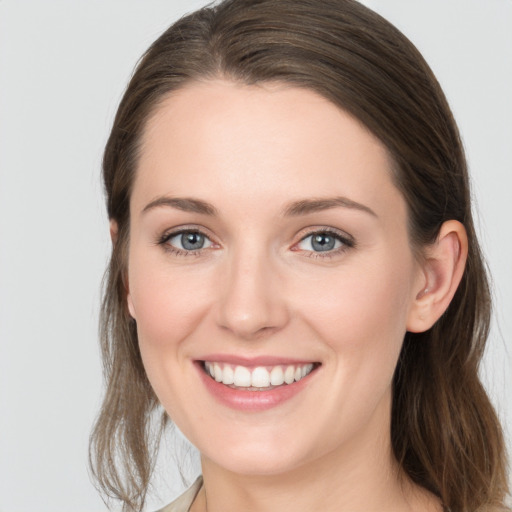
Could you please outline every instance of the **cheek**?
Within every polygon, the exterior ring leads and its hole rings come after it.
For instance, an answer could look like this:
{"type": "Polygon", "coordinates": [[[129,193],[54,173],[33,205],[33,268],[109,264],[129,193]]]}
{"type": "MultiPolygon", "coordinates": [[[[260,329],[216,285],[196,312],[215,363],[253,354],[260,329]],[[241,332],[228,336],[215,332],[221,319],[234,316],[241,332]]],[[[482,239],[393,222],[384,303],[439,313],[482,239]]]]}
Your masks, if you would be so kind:
{"type": "Polygon", "coordinates": [[[190,425],[187,429],[189,417],[182,412],[189,410],[193,397],[184,396],[179,390],[191,389],[194,383],[187,380],[191,378],[189,370],[190,363],[189,354],[193,345],[187,341],[194,339],[197,328],[209,307],[207,302],[211,301],[211,293],[203,278],[199,275],[192,278],[189,273],[177,271],[158,261],[149,262],[147,256],[138,260],[135,251],[130,263],[129,281],[130,285],[130,296],[134,306],[139,346],[144,367],[149,380],[157,396],[169,415],[186,430],[190,431],[190,425]]]}
{"type": "Polygon", "coordinates": [[[405,332],[410,303],[413,268],[412,260],[405,258],[400,259],[390,256],[387,260],[383,257],[374,259],[378,264],[368,263],[342,269],[335,275],[327,275],[317,280],[315,284],[302,292],[296,291],[296,296],[302,297],[300,308],[307,320],[328,344],[332,350],[343,355],[360,356],[362,361],[381,365],[387,357],[393,366],[400,349],[405,332]]]}
{"type": "Polygon", "coordinates": [[[207,285],[208,281],[204,276],[196,275],[163,265],[161,261],[150,261],[146,258],[139,260],[135,251],[130,261],[129,281],[130,297],[135,314],[141,350],[146,351],[174,350],[178,348],[181,341],[193,332],[207,309],[211,296],[211,291],[207,285]]]}
{"type": "Polygon", "coordinates": [[[301,298],[302,315],[309,327],[326,346],[330,355],[326,367],[331,392],[322,399],[322,410],[331,411],[331,429],[338,434],[333,439],[345,439],[360,432],[363,426],[369,424],[375,412],[379,410],[379,417],[386,417],[388,401],[384,397],[390,397],[390,388],[405,333],[411,286],[412,267],[408,268],[407,261],[389,263],[381,258],[378,265],[367,265],[340,272],[336,275],[317,280],[314,287],[308,286],[306,291],[296,290],[296,296],[301,298]],[[343,422],[339,422],[340,417],[345,418],[343,422]]]}

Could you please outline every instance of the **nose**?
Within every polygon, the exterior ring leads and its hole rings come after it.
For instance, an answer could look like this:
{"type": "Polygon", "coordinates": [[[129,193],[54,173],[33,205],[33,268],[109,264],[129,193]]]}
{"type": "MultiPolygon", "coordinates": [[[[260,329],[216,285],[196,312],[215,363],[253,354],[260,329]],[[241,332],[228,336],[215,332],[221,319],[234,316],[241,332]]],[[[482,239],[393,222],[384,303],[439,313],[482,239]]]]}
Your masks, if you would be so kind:
{"type": "Polygon", "coordinates": [[[221,279],[221,295],[218,305],[217,319],[219,327],[232,333],[238,338],[246,340],[256,339],[282,329],[289,322],[289,314],[282,281],[282,276],[271,258],[262,254],[249,254],[245,250],[243,254],[234,255],[226,263],[226,270],[221,279]]]}

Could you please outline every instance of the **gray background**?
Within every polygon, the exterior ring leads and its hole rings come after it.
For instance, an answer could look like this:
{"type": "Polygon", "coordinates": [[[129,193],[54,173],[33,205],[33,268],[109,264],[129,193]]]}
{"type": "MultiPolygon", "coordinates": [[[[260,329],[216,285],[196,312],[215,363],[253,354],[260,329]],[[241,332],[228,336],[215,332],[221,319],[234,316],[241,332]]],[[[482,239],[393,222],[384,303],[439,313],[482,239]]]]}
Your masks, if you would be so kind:
{"type": "MultiPolygon", "coordinates": [[[[109,248],[108,229],[99,177],[102,150],[118,101],[138,57],[172,20],[206,3],[201,0],[0,0],[0,512],[27,512],[102,511],[106,508],[89,482],[86,459],[89,430],[100,402],[101,376],[96,331],[100,283],[109,248]]],[[[480,235],[494,279],[496,306],[492,336],[482,373],[511,440],[512,418],[510,345],[512,336],[512,215],[510,209],[512,177],[512,0],[367,0],[368,4],[398,26],[422,51],[444,87],[462,131],[473,177],[480,235]]],[[[182,489],[171,461],[162,461],[170,471],[155,484],[159,495],[147,504],[150,511],[182,489]]]]}

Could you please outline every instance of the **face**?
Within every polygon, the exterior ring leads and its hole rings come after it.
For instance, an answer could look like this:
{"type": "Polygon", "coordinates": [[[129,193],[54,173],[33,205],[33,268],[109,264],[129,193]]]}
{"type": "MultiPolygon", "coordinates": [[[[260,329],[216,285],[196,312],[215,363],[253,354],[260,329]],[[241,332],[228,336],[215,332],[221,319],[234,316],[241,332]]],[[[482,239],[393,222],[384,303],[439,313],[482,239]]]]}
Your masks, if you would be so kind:
{"type": "Polygon", "coordinates": [[[391,179],[391,163],[384,146],[355,119],[312,91],[279,85],[245,86],[219,81],[192,84],[168,97],[148,123],[132,195],[128,275],[128,307],[137,324],[140,347],[148,377],[161,403],[181,430],[211,463],[242,474],[279,474],[319,460],[376,449],[388,438],[392,378],[414,300],[421,288],[422,273],[408,242],[406,205],[391,179]]]}

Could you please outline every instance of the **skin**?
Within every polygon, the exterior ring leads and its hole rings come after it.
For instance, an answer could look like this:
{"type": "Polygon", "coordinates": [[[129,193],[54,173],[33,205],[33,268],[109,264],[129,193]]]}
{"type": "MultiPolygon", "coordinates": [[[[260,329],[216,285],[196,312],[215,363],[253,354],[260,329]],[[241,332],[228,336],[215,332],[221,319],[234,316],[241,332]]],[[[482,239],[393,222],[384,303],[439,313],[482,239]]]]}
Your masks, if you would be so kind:
{"type": "Polygon", "coordinates": [[[127,286],[128,307],[137,324],[141,352],[149,380],[170,417],[201,453],[204,485],[193,506],[193,511],[245,510],[342,511],[441,510],[436,498],[401,476],[390,449],[391,382],[405,331],[428,329],[448,305],[462,273],[466,251],[463,227],[452,221],[444,225],[437,244],[418,263],[408,242],[406,202],[391,180],[391,160],[384,146],[355,119],[312,91],[282,85],[244,86],[220,80],[191,84],[167,98],[147,124],[130,204],[131,216],[127,286]],[[214,400],[201,381],[195,361],[213,353],[253,356],[292,357],[321,364],[298,395],[270,410],[254,412],[235,410],[214,400]],[[283,214],[292,201],[344,197],[368,209],[338,206],[296,215],[283,214]],[[354,242],[321,254],[312,250],[310,233],[331,229],[354,242]],[[167,235],[183,228],[202,231],[209,239],[203,249],[177,255],[178,238],[167,235]],[[211,204],[216,215],[187,211],[169,204],[147,207],[162,198],[191,198],[211,204]]]}

